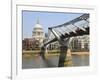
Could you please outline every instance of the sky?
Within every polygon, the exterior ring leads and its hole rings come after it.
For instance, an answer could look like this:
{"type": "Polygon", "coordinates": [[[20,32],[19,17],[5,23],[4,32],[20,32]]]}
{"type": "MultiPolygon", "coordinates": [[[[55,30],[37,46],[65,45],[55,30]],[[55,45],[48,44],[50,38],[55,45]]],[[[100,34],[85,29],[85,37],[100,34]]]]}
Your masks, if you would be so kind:
{"type": "Polygon", "coordinates": [[[43,12],[36,11],[38,12],[34,11],[22,11],[22,20],[23,34],[23,38],[32,37],[32,32],[34,27],[36,23],[38,18],[39,18],[39,22],[42,26],[44,30],[45,33],[49,32],[48,31],[48,27],[51,27],[59,25],[74,19],[82,15],[82,13],[66,13],[62,12],[64,13],[58,12],[45,12],[41,11],[43,12]]]}

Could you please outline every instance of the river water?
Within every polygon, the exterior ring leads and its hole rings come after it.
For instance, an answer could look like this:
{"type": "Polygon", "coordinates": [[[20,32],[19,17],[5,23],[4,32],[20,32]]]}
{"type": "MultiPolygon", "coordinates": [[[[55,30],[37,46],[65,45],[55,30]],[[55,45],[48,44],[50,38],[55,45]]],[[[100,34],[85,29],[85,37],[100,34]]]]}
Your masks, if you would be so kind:
{"type": "MultiPolygon", "coordinates": [[[[45,60],[43,60],[41,56],[29,56],[27,57],[23,56],[22,59],[22,69],[26,69],[39,68],[46,68],[57,67],[58,66],[59,56],[50,56],[45,60]]],[[[89,55],[72,55],[71,62],[72,66],[89,66],[89,55]]],[[[65,65],[65,67],[66,67],[66,66],[65,65]]]]}

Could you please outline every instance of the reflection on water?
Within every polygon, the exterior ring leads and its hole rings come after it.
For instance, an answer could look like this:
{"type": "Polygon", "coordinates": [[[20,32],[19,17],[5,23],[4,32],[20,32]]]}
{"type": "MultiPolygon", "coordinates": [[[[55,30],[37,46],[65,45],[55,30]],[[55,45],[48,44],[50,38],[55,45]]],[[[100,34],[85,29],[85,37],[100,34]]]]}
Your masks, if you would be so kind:
{"type": "MultiPolygon", "coordinates": [[[[23,56],[22,59],[22,68],[24,69],[37,68],[43,68],[56,67],[58,66],[59,56],[55,56],[57,55],[47,57],[46,60],[43,60],[41,56],[37,55],[39,56],[29,56],[27,57],[23,56]]],[[[71,58],[69,62],[71,62],[72,66],[88,66],[89,64],[89,55],[72,55],[72,60],[71,58]]],[[[66,62],[67,63],[68,63],[67,59],[66,62]]],[[[69,64],[66,65],[69,66],[69,64]]]]}
{"type": "Polygon", "coordinates": [[[76,66],[88,66],[89,64],[89,55],[79,55],[81,56],[77,55],[73,55],[72,57],[73,65],[76,66]]]}

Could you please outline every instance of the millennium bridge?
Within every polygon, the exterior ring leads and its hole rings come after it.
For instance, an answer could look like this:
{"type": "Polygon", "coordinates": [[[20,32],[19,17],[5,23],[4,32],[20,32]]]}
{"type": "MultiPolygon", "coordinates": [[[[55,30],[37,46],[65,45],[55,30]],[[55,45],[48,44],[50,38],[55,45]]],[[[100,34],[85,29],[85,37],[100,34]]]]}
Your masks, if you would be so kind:
{"type": "Polygon", "coordinates": [[[67,51],[69,47],[69,45],[71,41],[73,38],[74,37],[78,36],[89,35],[89,14],[84,14],[68,22],[55,26],[49,27],[48,30],[49,32],[48,33],[49,37],[48,35],[48,40],[44,43],[42,44],[41,51],[41,55],[44,60],[45,58],[45,54],[47,47],[48,46],[50,46],[48,45],[54,42],[58,41],[60,46],[60,53],[59,58],[58,67],[63,67],[64,65],[65,60],[67,57],[66,58],[67,51]]]}

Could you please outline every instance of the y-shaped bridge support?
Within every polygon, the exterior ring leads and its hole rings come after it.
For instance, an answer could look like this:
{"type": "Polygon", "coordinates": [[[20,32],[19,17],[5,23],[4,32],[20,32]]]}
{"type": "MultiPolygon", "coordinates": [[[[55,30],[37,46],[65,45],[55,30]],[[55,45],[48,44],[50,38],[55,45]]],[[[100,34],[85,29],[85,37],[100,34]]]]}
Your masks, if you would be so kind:
{"type": "Polygon", "coordinates": [[[41,55],[43,59],[45,59],[45,55],[46,47],[44,44],[41,48],[41,50],[40,55],[41,55]]]}
{"type": "Polygon", "coordinates": [[[66,58],[68,48],[69,44],[68,46],[69,40],[71,38],[69,38],[65,40],[63,39],[59,40],[60,48],[60,53],[59,60],[58,67],[63,67],[64,65],[64,63],[67,57],[66,58]]]}
{"type": "Polygon", "coordinates": [[[58,67],[64,67],[64,63],[66,59],[67,52],[69,44],[69,42],[70,38],[64,39],[57,35],[57,33],[53,30],[55,29],[49,28],[56,38],[57,38],[60,45],[60,53],[59,60],[58,67]]]}

